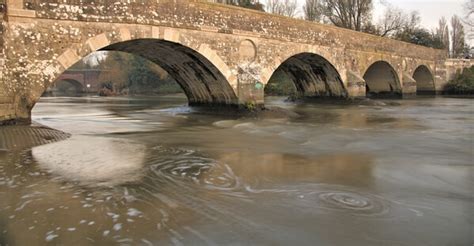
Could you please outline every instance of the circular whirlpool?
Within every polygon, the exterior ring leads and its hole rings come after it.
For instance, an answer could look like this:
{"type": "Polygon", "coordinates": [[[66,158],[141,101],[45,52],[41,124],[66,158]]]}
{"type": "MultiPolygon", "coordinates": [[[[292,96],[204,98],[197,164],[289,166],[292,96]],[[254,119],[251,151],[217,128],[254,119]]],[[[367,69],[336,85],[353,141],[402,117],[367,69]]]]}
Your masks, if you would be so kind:
{"type": "Polygon", "coordinates": [[[378,196],[367,193],[345,189],[343,187],[322,185],[324,186],[313,187],[313,191],[309,191],[305,192],[305,189],[300,189],[297,193],[300,203],[305,206],[315,207],[319,209],[327,210],[359,216],[384,216],[390,213],[392,209],[392,204],[390,201],[378,196]]]}
{"type": "Polygon", "coordinates": [[[155,150],[161,153],[153,155],[158,157],[152,160],[151,170],[159,177],[166,178],[169,182],[180,183],[191,181],[208,189],[223,190],[232,190],[237,189],[240,185],[239,179],[232,171],[230,167],[211,158],[201,155],[193,150],[157,147],[155,150]]]}

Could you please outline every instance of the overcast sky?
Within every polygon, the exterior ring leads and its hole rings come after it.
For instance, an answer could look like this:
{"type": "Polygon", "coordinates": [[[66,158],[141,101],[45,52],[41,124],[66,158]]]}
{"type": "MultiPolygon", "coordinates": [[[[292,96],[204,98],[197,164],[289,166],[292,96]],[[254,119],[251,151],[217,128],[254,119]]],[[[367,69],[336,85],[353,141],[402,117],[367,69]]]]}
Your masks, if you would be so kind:
{"type": "MultiPolygon", "coordinates": [[[[385,0],[393,5],[398,7],[408,12],[415,10],[419,12],[422,19],[421,22],[422,26],[431,29],[436,27],[439,19],[443,16],[449,20],[453,15],[457,15],[463,17],[465,14],[463,10],[463,5],[467,0],[385,0]]],[[[374,15],[379,16],[383,14],[383,8],[381,4],[378,4],[379,0],[375,0],[375,11],[374,15]]],[[[298,0],[303,4],[305,0],[298,0]]]]}
{"type": "MultiPolygon", "coordinates": [[[[383,0],[407,12],[415,10],[419,12],[421,17],[421,25],[426,28],[430,30],[435,28],[438,24],[438,20],[443,16],[449,21],[453,15],[457,15],[464,18],[465,12],[464,14],[463,4],[468,0],[383,0]]],[[[382,0],[373,0],[374,4],[374,22],[377,22],[383,14],[384,10],[384,6],[379,2],[382,0]]],[[[300,14],[303,14],[301,9],[304,4],[305,0],[297,0],[300,6],[300,14]]],[[[266,0],[265,0],[260,1],[265,4],[266,0]]],[[[474,40],[471,40],[471,43],[474,43],[474,40]]]]}

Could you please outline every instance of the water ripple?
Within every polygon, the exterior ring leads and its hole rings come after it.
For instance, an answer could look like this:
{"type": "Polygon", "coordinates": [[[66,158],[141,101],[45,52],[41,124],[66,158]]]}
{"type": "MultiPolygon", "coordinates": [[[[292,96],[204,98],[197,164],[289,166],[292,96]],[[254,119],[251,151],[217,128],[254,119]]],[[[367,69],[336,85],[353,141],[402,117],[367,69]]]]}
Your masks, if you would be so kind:
{"type": "Polygon", "coordinates": [[[239,178],[234,174],[232,170],[227,164],[221,163],[211,158],[202,155],[193,150],[178,148],[166,148],[159,146],[153,149],[159,153],[152,155],[155,157],[151,160],[150,170],[159,177],[164,177],[173,182],[184,182],[191,181],[207,189],[213,190],[228,191],[238,189],[241,185],[239,178]]]}
{"type": "Polygon", "coordinates": [[[354,215],[367,216],[380,216],[389,213],[391,209],[390,203],[386,200],[370,194],[365,194],[356,192],[346,191],[328,191],[326,192],[317,192],[318,202],[317,200],[318,207],[325,209],[331,209],[350,213],[354,215]]]}

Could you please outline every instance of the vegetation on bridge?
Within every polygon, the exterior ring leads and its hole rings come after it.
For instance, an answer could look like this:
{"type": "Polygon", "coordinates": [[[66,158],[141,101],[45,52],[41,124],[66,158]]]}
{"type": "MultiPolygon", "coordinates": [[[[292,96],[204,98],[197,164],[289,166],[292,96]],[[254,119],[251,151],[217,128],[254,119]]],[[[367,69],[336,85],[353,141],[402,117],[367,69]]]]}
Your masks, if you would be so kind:
{"type": "Polygon", "coordinates": [[[472,66],[472,67],[464,69],[462,73],[458,73],[454,79],[447,83],[444,89],[445,94],[467,95],[474,95],[474,66],[472,66]]]}

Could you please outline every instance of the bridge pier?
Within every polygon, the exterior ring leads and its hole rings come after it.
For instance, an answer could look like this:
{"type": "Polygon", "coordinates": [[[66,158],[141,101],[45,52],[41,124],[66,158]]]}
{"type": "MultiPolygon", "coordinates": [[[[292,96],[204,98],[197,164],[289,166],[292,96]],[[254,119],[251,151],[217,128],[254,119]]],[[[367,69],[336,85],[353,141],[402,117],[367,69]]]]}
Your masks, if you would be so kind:
{"type": "Polygon", "coordinates": [[[250,108],[257,107],[262,107],[264,104],[264,85],[261,79],[261,67],[257,64],[250,63],[246,63],[238,66],[237,85],[237,95],[239,99],[239,105],[250,108]]]}
{"type": "Polygon", "coordinates": [[[417,81],[408,74],[404,72],[402,76],[403,85],[402,92],[402,98],[412,98],[416,97],[417,93],[417,81]]]}
{"type": "Polygon", "coordinates": [[[347,91],[350,98],[365,98],[366,96],[366,82],[363,77],[356,72],[349,70],[346,73],[346,79],[345,77],[347,91]]]}

